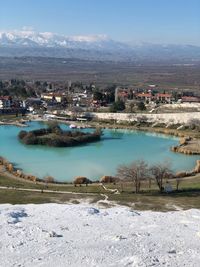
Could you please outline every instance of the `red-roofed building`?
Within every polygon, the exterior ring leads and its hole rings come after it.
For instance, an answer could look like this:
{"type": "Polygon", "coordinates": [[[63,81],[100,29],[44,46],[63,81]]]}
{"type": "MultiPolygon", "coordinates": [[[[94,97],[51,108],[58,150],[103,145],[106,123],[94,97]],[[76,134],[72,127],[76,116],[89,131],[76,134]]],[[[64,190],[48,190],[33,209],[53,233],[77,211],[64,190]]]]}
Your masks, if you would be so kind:
{"type": "Polygon", "coordinates": [[[139,93],[136,95],[139,100],[144,101],[152,101],[153,99],[153,95],[150,93],[139,93]]]}
{"type": "Polygon", "coordinates": [[[118,98],[124,101],[126,101],[127,100],[129,95],[128,92],[124,91],[120,92],[118,92],[118,98]]]}

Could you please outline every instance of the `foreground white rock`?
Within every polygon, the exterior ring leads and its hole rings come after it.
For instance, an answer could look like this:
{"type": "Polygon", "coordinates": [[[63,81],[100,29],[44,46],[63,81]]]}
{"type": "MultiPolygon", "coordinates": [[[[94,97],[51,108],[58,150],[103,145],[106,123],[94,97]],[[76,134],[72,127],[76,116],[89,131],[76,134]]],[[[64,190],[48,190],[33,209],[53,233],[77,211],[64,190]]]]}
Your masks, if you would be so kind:
{"type": "Polygon", "coordinates": [[[4,267],[15,266],[46,266],[50,267],[71,266],[176,266],[199,266],[200,260],[200,210],[193,210],[162,213],[148,211],[144,212],[134,212],[127,208],[119,207],[107,209],[100,209],[86,205],[74,205],[46,204],[44,205],[0,205],[0,266],[4,267]]]}

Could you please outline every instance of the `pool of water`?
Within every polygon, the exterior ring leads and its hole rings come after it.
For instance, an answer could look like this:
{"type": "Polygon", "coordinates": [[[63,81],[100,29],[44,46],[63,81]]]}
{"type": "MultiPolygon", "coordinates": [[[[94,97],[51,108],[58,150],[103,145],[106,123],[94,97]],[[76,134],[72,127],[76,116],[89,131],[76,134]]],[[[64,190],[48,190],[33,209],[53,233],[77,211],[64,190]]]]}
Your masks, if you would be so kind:
{"type": "MultiPolygon", "coordinates": [[[[101,141],[77,147],[63,148],[56,148],[40,146],[28,146],[21,143],[18,139],[17,134],[23,129],[15,126],[0,126],[0,155],[6,158],[11,162],[15,163],[16,167],[22,169],[26,173],[30,173],[41,178],[47,175],[51,175],[58,181],[72,181],[77,176],[85,176],[95,181],[104,175],[115,175],[117,167],[121,164],[126,163],[130,163],[135,160],[140,159],[145,159],[149,164],[166,161],[170,161],[173,169],[177,171],[180,170],[189,170],[193,168],[199,156],[189,156],[182,154],[174,153],[170,151],[170,147],[178,143],[178,138],[157,134],[126,130],[104,130],[104,134],[101,141]]],[[[31,130],[44,127],[44,124],[40,122],[30,122],[28,127],[24,130],[31,130]]],[[[62,125],[66,130],[69,126],[62,125]]]]}

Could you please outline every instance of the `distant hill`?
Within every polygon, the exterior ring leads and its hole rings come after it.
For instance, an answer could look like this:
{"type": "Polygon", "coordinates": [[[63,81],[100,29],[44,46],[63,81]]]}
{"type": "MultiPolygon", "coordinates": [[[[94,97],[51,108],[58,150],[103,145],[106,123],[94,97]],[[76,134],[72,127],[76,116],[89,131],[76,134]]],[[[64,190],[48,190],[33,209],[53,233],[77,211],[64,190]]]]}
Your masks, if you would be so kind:
{"type": "Polygon", "coordinates": [[[132,46],[122,42],[115,41],[104,35],[78,36],[68,36],[60,35],[49,32],[40,33],[33,31],[5,31],[0,33],[0,56],[7,57],[23,57],[27,56],[38,57],[72,58],[95,60],[136,61],[146,60],[149,61],[172,60],[185,61],[200,61],[200,47],[189,45],[173,45],[169,44],[165,45],[157,44],[148,44],[134,45],[132,46]]]}

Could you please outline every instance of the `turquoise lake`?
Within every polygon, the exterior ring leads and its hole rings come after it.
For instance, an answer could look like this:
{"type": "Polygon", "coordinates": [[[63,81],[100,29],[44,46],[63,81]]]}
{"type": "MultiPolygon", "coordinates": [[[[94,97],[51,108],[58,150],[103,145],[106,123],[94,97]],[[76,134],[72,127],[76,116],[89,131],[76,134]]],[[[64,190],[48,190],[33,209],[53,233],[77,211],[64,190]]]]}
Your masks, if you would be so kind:
{"type": "MultiPolygon", "coordinates": [[[[101,141],[95,143],[91,143],[83,146],[68,148],[56,148],[40,146],[28,146],[20,143],[17,136],[21,128],[14,126],[0,126],[0,155],[8,159],[9,161],[14,163],[17,168],[21,168],[26,174],[32,174],[41,178],[47,175],[51,175],[58,181],[72,181],[77,176],[85,176],[93,180],[97,180],[104,175],[115,175],[117,167],[121,164],[126,163],[130,163],[135,160],[140,159],[146,160],[149,164],[166,161],[170,161],[172,165],[173,170],[191,170],[194,166],[198,156],[188,156],[171,152],[170,147],[178,143],[178,139],[173,137],[157,134],[126,130],[103,130],[104,134],[101,141]]],[[[43,128],[45,124],[38,122],[30,122],[28,127],[22,129],[27,131],[39,128],[43,128]]],[[[62,124],[62,128],[66,129],[69,127],[62,124]]],[[[90,128],[84,131],[91,131],[90,128]]]]}

